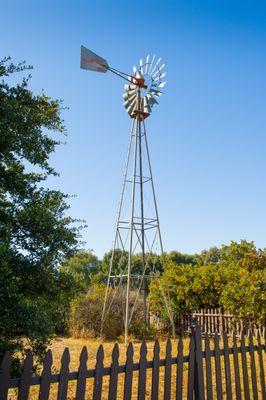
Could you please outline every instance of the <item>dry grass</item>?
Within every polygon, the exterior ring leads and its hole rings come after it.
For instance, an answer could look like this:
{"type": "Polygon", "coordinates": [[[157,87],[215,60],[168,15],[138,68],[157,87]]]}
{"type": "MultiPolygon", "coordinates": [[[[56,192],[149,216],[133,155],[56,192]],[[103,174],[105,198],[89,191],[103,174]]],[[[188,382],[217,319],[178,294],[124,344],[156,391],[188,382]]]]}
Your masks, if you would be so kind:
{"type": "MultiPolygon", "coordinates": [[[[77,339],[62,337],[57,337],[53,342],[51,348],[53,356],[53,372],[55,373],[60,371],[61,358],[65,347],[68,347],[70,352],[70,371],[77,371],[79,363],[79,356],[83,346],[87,347],[89,356],[88,363],[88,368],[92,370],[95,366],[95,362],[97,350],[100,344],[103,344],[105,354],[104,363],[105,366],[110,366],[111,362],[111,356],[114,342],[102,342],[98,340],[93,340],[77,339]]],[[[160,368],[159,399],[164,399],[164,368],[160,368]]],[[[126,347],[123,343],[119,343],[119,365],[124,364],[126,357],[126,347]]],[[[75,400],[76,382],[70,381],[68,391],[68,400],[75,400]]],[[[87,379],[86,400],[92,400],[93,379],[87,379]]],[[[138,383],[138,372],[134,372],[133,387],[133,393],[132,400],[137,399],[138,383]]],[[[123,374],[119,374],[118,391],[117,400],[123,399],[123,374]]],[[[104,377],[103,384],[103,393],[102,400],[108,399],[109,377],[104,377]]],[[[147,372],[147,378],[146,399],[149,399],[151,394],[151,368],[147,372]]],[[[186,384],[187,385],[188,364],[184,363],[184,388],[183,399],[187,398],[186,384]]],[[[175,398],[176,366],[172,366],[172,398],[175,398]]],[[[152,360],[154,341],[147,341],[147,348],[148,352],[147,356],[148,360],[152,360]]],[[[134,361],[137,362],[139,361],[140,342],[134,342],[134,361]]],[[[226,390],[224,364],[223,356],[221,357],[223,392],[225,396],[226,390]]],[[[50,399],[57,399],[58,384],[52,384],[50,394],[50,399]]],[[[30,399],[34,400],[38,398],[39,392],[37,386],[31,388],[30,395],[30,399]]],[[[164,359],[165,353],[166,339],[161,339],[160,344],[161,350],[160,357],[164,359]]],[[[232,378],[233,398],[235,398],[234,385],[233,360],[231,355],[230,357],[231,372],[232,378]]],[[[212,357],[212,367],[213,383],[214,393],[216,388],[215,379],[215,367],[214,360],[212,357]]],[[[177,356],[177,341],[172,340],[172,355],[177,356]]],[[[188,355],[189,339],[184,339],[184,354],[188,355]]],[[[257,374],[257,381],[259,377],[258,360],[256,354],[257,374]]],[[[10,395],[10,399],[16,398],[14,391],[10,395]]],[[[242,369],[241,358],[239,355],[240,373],[242,369]]],[[[252,387],[250,376],[249,382],[250,390],[252,387]]],[[[249,355],[247,355],[248,366],[250,362],[249,355]]],[[[243,389],[243,379],[241,376],[241,384],[243,389]]],[[[213,348],[213,342],[211,339],[211,348],[213,348]]],[[[258,397],[262,399],[261,392],[258,397]]],[[[231,344],[231,340],[229,340],[229,347],[231,344]]],[[[213,397],[216,398],[216,392],[213,397]]],[[[259,391],[260,386],[258,382],[259,391]]],[[[251,393],[251,399],[253,398],[251,393]]]]}

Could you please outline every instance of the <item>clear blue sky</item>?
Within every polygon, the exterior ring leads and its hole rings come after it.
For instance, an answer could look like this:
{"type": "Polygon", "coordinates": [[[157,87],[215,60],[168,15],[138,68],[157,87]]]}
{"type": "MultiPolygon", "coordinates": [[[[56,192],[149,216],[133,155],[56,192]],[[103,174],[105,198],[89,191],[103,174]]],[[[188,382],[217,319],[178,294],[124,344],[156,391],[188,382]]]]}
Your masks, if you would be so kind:
{"type": "Polygon", "coordinates": [[[214,1],[110,1],[14,1],[1,4],[0,46],[1,56],[11,55],[15,61],[25,60],[34,66],[31,88],[38,93],[43,87],[51,97],[62,98],[70,109],[63,114],[68,132],[67,144],[58,149],[51,162],[60,173],[60,178],[51,178],[49,184],[53,187],[78,196],[71,201],[71,216],[86,219],[88,226],[83,235],[87,248],[92,248],[99,257],[111,246],[117,205],[128,138],[129,120],[122,105],[123,82],[111,74],[96,74],[79,70],[80,44],[84,45],[106,58],[115,67],[128,72],[143,55],[153,52],[162,56],[167,64],[167,85],[159,107],[155,107],[152,116],[147,122],[147,127],[164,244],[166,250],[176,249],[183,252],[198,252],[205,248],[243,238],[254,241],[258,247],[266,247],[266,111],[265,106],[266,84],[266,1],[236,1],[232,0],[214,1]]]}

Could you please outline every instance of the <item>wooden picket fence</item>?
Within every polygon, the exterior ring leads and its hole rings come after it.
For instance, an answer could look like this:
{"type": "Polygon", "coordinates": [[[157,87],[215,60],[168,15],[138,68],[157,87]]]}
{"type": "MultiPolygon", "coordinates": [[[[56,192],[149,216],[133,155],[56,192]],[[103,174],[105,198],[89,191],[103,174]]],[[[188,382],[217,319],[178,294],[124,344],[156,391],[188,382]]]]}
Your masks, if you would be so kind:
{"type": "MultiPolygon", "coordinates": [[[[219,336],[225,332],[230,336],[231,336],[235,333],[237,337],[240,337],[243,332],[246,336],[250,330],[257,339],[258,335],[265,338],[266,332],[265,323],[263,324],[254,317],[236,318],[232,314],[225,312],[220,308],[214,308],[212,309],[201,309],[191,313],[188,313],[177,318],[176,325],[176,332],[181,335],[185,333],[190,333],[191,328],[196,320],[202,327],[202,333],[207,333],[212,337],[216,332],[219,336]]],[[[167,324],[157,316],[151,314],[150,318],[151,324],[158,332],[164,333],[168,333],[172,332],[172,328],[170,324],[167,324]]]]}
{"type": "Polygon", "coordinates": [[[258,323],[257,319],[254,317],[248,317],[237,319],[232,315],[224,311],[220,308],[216,308],[214,309],[201,309],[197,311],[187,315],[184,319],[184,324],[183,329],[185,332],[189,330],[189,328],[195,319],[201,325],[203,334],[207,332],[210,335],[214,335],[216,332],[219,335],[226,331],[229,336],[235,332],[236,336],[240,337],[243,332],[246,336],[250,330],[255,337],[257,337],[259,333],[263,338],[265,335],[265,324],[258,323]]]}
{"type": "Polygon", "coordinates": [[[136,399],[140,400],[149,399],[155,400],[162,399],[166,400],[197,399],[205,400],[222,399],[253,399],[257,400],[266,398],[264,369],[265,353],[265,343],[261,344],[260,335],[254,344],[251,332],[248,337],[242,336],[239,342],[234,334],[230,344],[226,332],[222,336],[223,342],[216,333],[213,341],[207,333],[202,337],[201,327],[197,324],[193,329],[190,341],[188,354],[184,354],[182,337],[179,341],[176,356],[173,352],[171,342],[167,340],[165,357],[161,359],[159,342],[155,341],[152,360],[147,358],[147,344],[142,342],[138,363],[133,361],[134,351],[132,343],[127,346],[127,356],[125,364],[119,365],[119,348],[117,344],[113,348],[111,366],[104,366],[104,353],[102,344],[98,349],[95,368],[87,369],[88,352],[85,346],[81,353],[78,371],[70,372],[69,368],[70,358],[69,350],[65,348],[61,361],[61,368],[59,373],[52,373],[52,352],[48,351],[44,360],[42,373],[38,375],[32,375],[33,358],[30,352],[25,359],[21,378],[15,379],[10,377],[11,358],[7,352],[3,359],[0,368],[0,400],[4,400],[16,398],[20,400],[34,399],[45,400],[56,398],[60,400],[74,399],[78,400],[85,399],[131,400],[136,399]],[[75,396],[69,397],[69,386],[75,381],[75,396]],[[109,381],[108,390],[103,391],[103,380],[107,377],[109,381]],[[33,386],[38,388],[38,393],[32,397],[31,390],[33,386]],[[52,395],[51,387],[57,384],[57,393],[52,395]],[[89,393],[89,380],[91,384],[89,393]]]}

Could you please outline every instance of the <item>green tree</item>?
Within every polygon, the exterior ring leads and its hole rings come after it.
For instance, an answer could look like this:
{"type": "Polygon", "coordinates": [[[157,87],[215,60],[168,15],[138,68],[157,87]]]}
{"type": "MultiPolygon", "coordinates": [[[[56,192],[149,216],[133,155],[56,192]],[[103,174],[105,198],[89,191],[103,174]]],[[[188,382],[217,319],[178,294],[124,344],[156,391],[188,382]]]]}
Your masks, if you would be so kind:
{"type": "Polygon", "coordinates": [[[61,271],[65,272],[71,275],[75,281],[78,287],[78,290],[81,291],[86,292],[91,284],[93,282],[97,280],[101,280],[102,276],[99,270],[100,264],[98,258],[90,251],[78,251],[78,252],[63,262],[61,267],[61,271]]]}
{"type": "Polygon", "coordinates": [[[220,307],[230,312],[237,318],[251,316],[261,320],[265,320],[266,314],[265,293],[266,283],[265,279],[266,263],[266,255],[265,251],[256,249],[253,242],[242,241],[238,243],[232,241],[229,246],[223,246],[219,249],[213,248],[201,254],[196,265],[186,264],[176,265],[173,261],[167,264],[161,278],[153,281],[150,287],[150,294],[149,298],[151,310],[162,317],[163,319],[168,320],[168,315],[165,310],[163,293],[167,294],[167,297],[176,318],[185,313],[190,312],[202,307],[220,307]]]}
{"type": "Polygon", "coordinates": [[[64,133],[64,126],[61,118],[62,102],[52,99],[43,94],[35,95],[28,88],[30,76],[15,84],[8,83],[10,78],[14,83],[16,72],[24,72],[28,68],[23,64],[15,65],[7,58],[0,62],[0,75],[2,79],[0,86],[0,356],[8,348],[14,355],[17,350],[24,352],[30,348],[39,359],[43,354],[60,316],[59,305],[72,297],[72,278],[59,270],[58,266],[64,258],[68,257],[77,250],[79,229],[75,221],[66,215],[68,197],[59,191],[41,187],[41,183],[45,181],[49,175],[57,175],[49,163],[49,156],[60,142],[50,136],[49,131],[64,133]],[[23,343],[21,337],[28,338],[23,343]]]}
{"type": "Polygon", "coordinates": [[[263,321],[266,319],[266,299],[265,295],[266,283],[266,252],[256,248],[253,242],[248,242],[243,239],[240,243],[232,242],[230,246],[222,246],[221,251],[222,256],[218,266],[219,270],[220,286],[220,303],[222,307],[238,317],[242,317],[253,316],[263,321]]]}
{"type": "Polygon", "coordinates": [[[105,280],[107,280],[108,275],[111,262],[112,262],[112,273],[115,275],[122,273],[122,271],[126,271],[128,260],[128,252],[124,251],[120,249],[115,249],[115,251],[110,250],[110,251],[104,254],[101,264],[101,270],[104,276],[105,276],[105,280]]]}
{"type": "Polygon", "coordinates": [[[177,251],[172,251],[168,254],[167,255],[167,259],[170,263],[172,262],[176,264],[176,265],[185,264],[189,264],[194,265],[196,264],[197,256],[195,255],[190,255],[181,253],[177,251]]]}

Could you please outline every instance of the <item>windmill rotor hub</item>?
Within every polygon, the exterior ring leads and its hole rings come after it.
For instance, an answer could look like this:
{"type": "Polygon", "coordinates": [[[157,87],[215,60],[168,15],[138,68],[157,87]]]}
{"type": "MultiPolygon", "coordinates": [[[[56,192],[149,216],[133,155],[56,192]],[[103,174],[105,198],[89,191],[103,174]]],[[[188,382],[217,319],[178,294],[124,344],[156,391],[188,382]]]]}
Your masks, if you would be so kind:
{"type": "Polygon", "coordinates": [[[143,78],[138,78],[137,80],[136,78],[136,83],[134,84],[140,88],[142,88],[147,89],[147,85],[145,85],[145,79],[143,78]]]}

